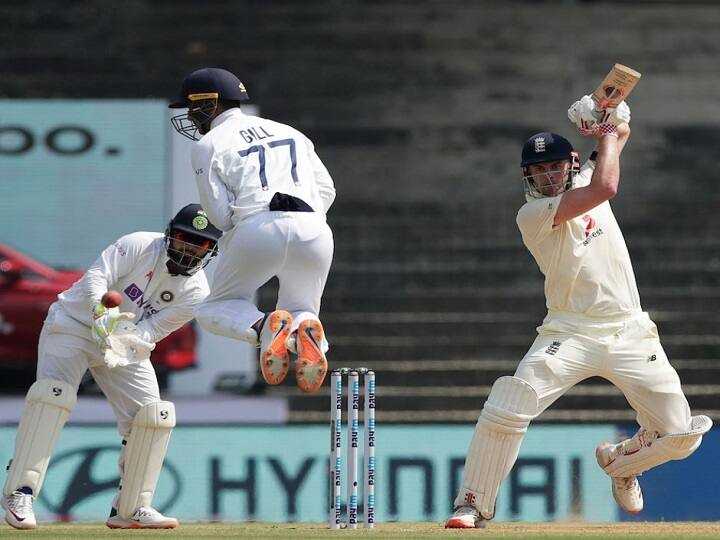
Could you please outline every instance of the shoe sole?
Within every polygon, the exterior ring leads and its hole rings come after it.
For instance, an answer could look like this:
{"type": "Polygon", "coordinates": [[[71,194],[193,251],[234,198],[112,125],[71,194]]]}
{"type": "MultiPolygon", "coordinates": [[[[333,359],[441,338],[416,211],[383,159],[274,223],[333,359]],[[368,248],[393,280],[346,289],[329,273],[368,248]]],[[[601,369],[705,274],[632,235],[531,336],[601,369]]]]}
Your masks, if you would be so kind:
{"type": "Polygon", "coordinates": [[[157,529],[155,530],[164,529],[172,529],[177,528],[177,524],[159,525],[156,526],[133,524],[127,526],[123,526],[106,523],[106,526],[111,529],[157,529]]]}
{"type": "Polygon", "coordinates": [[[298,359],[296,365],[296,382],[301,391],[308,393],[315,393],[322,385],[328,370],[328,364],[320,345],[323,339],[324,331],[320,321],[314,320],[305,320],[298,326],[297,339],[298,359]]]}
{"type": "Polygon", "coordinates": [[[270,330],[274,336],[269,346],[261,354],[261,368],[262,374],[266,382],[271,385],[276,385],[281,383],[286,377],[289,371],[290,361],[286,345],[286,341],[290,333],[290,328],[292,324],[292,317],[287,311],[279,310],[272,313],[268,322],[270,330]]]}
{"type": "Polygon", "coordinates": [[[467,522],[460,518],[449,518],[445,525],[445,528],[454,529],[467,529],[484,528],[484,521],[480,520],[476,520],[472,525],[468,524],[467,522]]]}
{"type": "Polygon", "coordinates": [[[19,526],[13,523],[6,517],[5,519],[6,523],[12,527],[17,530],[33,530],[37,528],[37,525],[25,526],[19,526]]]}
{"type": "Polygon", "coordinates": [[[132,521],[128,521],[123,524],[114,523],[110,521],[106,521],[106,526],[111,529],[173,529],[178,527],[178,521],[171,521],[164,524],[148,525],[143,525],[139,523],[132,521]]]}

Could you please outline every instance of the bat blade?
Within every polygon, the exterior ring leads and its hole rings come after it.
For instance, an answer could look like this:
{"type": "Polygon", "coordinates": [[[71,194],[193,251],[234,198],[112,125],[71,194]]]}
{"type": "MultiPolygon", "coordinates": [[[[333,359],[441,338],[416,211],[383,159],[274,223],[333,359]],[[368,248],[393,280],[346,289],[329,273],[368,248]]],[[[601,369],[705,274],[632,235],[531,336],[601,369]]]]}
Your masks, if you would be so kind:
{"type": "Polygon", "coordinates": [[[599,86],[596,89],[593,94],[593,100],[595,101],[597,110],[604,110],[610,108],[615,108],[621,102],[625,100],[632,91],[641,77],[641,74],[635,70],[621,64],[615,64],[599,86]]]}

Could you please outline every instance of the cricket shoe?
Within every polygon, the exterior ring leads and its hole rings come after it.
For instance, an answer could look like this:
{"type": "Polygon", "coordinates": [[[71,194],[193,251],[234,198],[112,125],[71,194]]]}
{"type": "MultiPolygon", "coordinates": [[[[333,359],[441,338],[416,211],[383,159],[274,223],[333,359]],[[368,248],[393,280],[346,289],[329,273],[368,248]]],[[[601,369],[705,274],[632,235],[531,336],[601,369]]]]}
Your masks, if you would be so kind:
{"type": "Polygon", "coordinates": [[[171,517],[167,517],[151,507],[139,507],[129,519],[123,519],[113,507],[111,514],[106,523],[107,527],[113,529],[173,529],[177,527],[178,523],[177,519],[171,517]]]}
{"type": "Polygon", "coordinates": [[[298,328],[296,338],[296,345],[298,357],[296,364],[296,382],[301,391],[308,393],[315,393],[321,386],[325,378],[328,368],[328,364],[322,348],[324,332],[321,322],[313,319],[308,319],[301,322],[298,328]]]}
{"type": "Polygon", "coordinates": [[[24,493],[20,491],[15,491],[7,497],[2,497],[2,505],[6,512],[5,519],[8,524],[17,529],[33,529],[37,528],[37,522],[33,510],[33,495],[24,493]]]}
{"type": "Polygon", "coordinates": [[[455,509],[455,511],[445,524],[445,528],[484,528],[486,522],[480,515],[477,509],[471,506],[462,506],[455,509]]]}
{"type": "Polygon", "coordinates": [[[290,361],[286,343],[292,323],[292,316],[287,311],[277,310],[267,316],[260,333],[260,361],[263,377],[268,384],[277,385],[284,380],[289,370],[290,361]]]}
{"type": "MultiPolygon", "coordinates": [[[[613,497],[618,505],[625,511],[629,513],[637,513],[643,510],[643,497],[640,485],[636,476],[628,477],[611,477],[613,497]]],[[[596,459],[600,467],[604,469],[608,465],[615,459],[616,446],[608,443],[603,443],[596,448],[596,459]]]]}

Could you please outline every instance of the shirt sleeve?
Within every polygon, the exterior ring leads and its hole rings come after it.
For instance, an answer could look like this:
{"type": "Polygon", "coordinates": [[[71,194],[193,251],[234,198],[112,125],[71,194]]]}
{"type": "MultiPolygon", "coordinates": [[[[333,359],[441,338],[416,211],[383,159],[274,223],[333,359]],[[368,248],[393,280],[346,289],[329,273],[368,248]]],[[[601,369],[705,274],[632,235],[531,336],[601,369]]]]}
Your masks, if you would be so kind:
{"type": "Polygon", "coordinates": [[[544,198],[535,200],[528,202],[520,208],[517,217],[517,223],[526,246],[531,247],[540,243],[554,230],[553,224],[556,213],[563,195],[563,193],[555,197],[544,198]]]}
{"type": "Polygon", "coordinates": [[[143,251],[143,243],[136,233],[122,237],[106,248],[90,267],[82,278],[84,291],[89,301],[91,307],[99,303],[104,293],[123,277],[133,271],[143,251]]]}
{"type": "Polygon", "coordinates": [[[200,203],[213,225],[225,232],[233,228],[232,216],[233,214],[231,206],[234,201],[234,196],[220,176],[220,167],[211,142],[204,139],[196,144],[193,148],[191,156],[200,203]]]}
{"type": "Polygon", "coordinates": [[[595,168],[595,161],[591,160],[587,160],[582,166],[575,178],[574,187],[583,187],[589,185],[595,168]]]}
{"type": "Polygon", "coordinates": [[[308,151],[315,179],[316,184],[323,207],[324,214],[328,212],[336,197],[336,192],[332,178],[321,160],[315,151],[312,141],[306,138],[308,146],[308,151]]]}
{"type": "Polygon", "coordinates": [[[207,296],[208,292],[207,287],[202,287],[198,286],[189,291],[186,298],[182,301],[170,307],[161,310],[149,317],[144,319],[137,323],[137,326],[145,340],[155,344],[191,320],[194,316],[195,307],[207,296]]]}
{"type": "Polygon", "coordinates": [[[150,317],[142,320],[137,325],[143,338],[148,342],[156,343],[164,338],[188,322],[193,318],[194,304],[191,305],[183,304],[164,309],[150,317]]]}

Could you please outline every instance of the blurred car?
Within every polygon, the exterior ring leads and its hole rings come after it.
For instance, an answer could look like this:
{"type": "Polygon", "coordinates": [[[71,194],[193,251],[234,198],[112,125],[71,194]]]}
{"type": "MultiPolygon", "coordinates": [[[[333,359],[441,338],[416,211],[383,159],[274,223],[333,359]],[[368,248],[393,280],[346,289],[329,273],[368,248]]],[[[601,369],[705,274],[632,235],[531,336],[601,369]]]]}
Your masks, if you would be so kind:
{"type": "MultiPolygon", "coordinates": [[[[4,244],[0,244],[0,371],[6,380],[19,380],[17,386],[25,386],[34,380],[37,357],[37,345],[42,326],[50,305],[56,301],[58,294],[72,286],[85,272],[78,270],[63,270],[52,268],[4,244]]],[[[162,388],[166,385],[167,373],[194,367],[196,358],[195,353],[196,335],[192,323],[188,323],[158,343],[151,357],[162,388]]]]}

